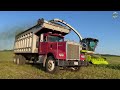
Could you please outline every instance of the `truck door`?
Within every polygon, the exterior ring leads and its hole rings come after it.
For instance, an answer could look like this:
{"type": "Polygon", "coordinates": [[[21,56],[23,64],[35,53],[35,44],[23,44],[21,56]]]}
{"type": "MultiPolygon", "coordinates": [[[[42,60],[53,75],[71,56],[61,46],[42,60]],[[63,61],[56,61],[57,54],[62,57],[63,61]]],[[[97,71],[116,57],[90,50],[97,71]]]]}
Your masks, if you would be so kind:
{"type": "Polygon", "coordinates": [[[47,36],[46,36],[43,34],[40,35],[39,50],[39,54],[46,54],[47,50],[47,36]]]}

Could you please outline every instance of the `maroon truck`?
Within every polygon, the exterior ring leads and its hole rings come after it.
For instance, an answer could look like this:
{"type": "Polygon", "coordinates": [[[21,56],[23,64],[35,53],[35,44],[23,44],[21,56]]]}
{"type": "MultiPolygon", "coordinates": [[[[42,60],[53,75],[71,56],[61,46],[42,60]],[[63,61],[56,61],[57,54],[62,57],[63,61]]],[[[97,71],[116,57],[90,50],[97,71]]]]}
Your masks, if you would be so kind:
{"type": "Polygon", "coordinates": [[[83,47],[79,43],[71,41],[65,41],[64,39],[65,35],[69,34],[71,30],[67,27],[63,25],[56,23],[48,21],[46,21],[43,19],[39,19],[37,25],[34,26],[25,31],[20,33],[15,37],[14,50],[15,57],[14,58],[14,62],[17,64],[25,64],[26,60],[31,60],[35,63],[42,63],[45,68],[46,71],[50,73],[54,73],[58,68],[59,67],[69,67],[75,69],[73,70],[78,70],[82,65],[86,64],[85,59],[85,58],[84,54],[80,53],[80,51],[82,48],[83,47]]]}

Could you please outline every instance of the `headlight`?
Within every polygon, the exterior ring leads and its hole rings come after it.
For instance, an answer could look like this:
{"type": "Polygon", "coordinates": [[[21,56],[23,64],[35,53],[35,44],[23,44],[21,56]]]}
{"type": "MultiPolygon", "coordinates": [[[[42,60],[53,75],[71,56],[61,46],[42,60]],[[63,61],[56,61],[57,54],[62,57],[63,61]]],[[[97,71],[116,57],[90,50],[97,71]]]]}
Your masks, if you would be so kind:
{"type": "Polygon", "coordinates": [[[81,58],[85,58],[85,56],[83,55],[81,55],[81,58]]]}

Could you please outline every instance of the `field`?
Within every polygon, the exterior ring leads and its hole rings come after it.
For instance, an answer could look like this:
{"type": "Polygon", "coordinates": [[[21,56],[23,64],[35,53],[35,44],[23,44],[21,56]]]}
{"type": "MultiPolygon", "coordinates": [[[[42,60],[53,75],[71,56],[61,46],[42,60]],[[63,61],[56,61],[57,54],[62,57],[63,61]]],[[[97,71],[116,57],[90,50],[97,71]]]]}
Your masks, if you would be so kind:
{"type": "Polygon", "coordinates": [[[51,74],[44,72],[43,68],[39,65],[34,65],[29,63],[24,65],[17,65],[13,63],[13,52],[11,51],[1,51],[0,54],[0,79],[120,79],[120,57],[116,56],[103,56],[106,57],[108,62],[109,62],[109,65],[93,65],[86,67],[81,67],[81,69],[77,72],[75,72],[67,70],[61,70],[57,73],[55,74],[51,74]]]}

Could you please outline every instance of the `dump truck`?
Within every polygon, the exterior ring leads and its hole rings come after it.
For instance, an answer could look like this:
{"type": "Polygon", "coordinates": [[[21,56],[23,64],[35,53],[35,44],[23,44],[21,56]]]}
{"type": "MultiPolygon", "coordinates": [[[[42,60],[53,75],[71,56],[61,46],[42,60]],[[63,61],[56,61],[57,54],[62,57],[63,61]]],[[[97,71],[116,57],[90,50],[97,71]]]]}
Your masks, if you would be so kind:
{"type": "Polygon", "coordinates": [[[15,36],[14,49],[14,55],[15,53],[14,59],[14,63],[19,64],[21,65],[26,63],[26,60],[33,61],[33,63],[41,63],[43,67],[44,67],[46,72],[53,73],[60,67],[66,68],[67,67],[71,68],[75,70],[79,70],[79,68],[83,65],[87,63],[85,60],[85,55],[80,52],[82,49],[82,45],[79,43],[72,41],[65,41],[64,39],[65,35],[69,34],[71,32],[71,28],[68,27],[59,23],[53,22],[52,20],[48,21],[47,21],[42,18],[38,20],[36,25],[20,33],[15,36]]]}

